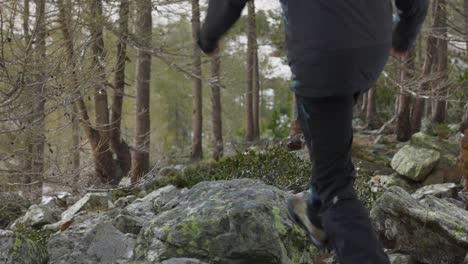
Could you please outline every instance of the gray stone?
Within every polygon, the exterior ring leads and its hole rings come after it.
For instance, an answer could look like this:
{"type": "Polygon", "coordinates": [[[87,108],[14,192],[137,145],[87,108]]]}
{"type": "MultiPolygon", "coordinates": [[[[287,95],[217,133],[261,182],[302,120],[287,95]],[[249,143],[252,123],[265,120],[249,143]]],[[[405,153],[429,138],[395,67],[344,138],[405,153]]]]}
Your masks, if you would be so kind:
{"type": "Polygon", "coordinates": [[[371,187],[371,191],[376,192],[374,193],[379,193],[386,190],[390,187],[395,186],[401,187],[402,188],[408,192],[412,192],[415,190],[415,186],[416,184],[401,176],[397,174],[393,174],[391,175],[378,175],[371,178],[370,183],[371,187]]]}
{"type": "Polygon", "coordinates": [[[134,256],[134,250],[136,242],[135,228],[129,227],[130,223],[137,223],[141,226],[141,222],[137,219],[133,219],[125,210],[120,209],[84,216],[78,219],[65,231],[53,234],[49,239],[47,247],[50,256],[49,263],[73,264],[84,263],[129,263],[134,256]],[[122,220],[129,221],[123,225],[122,220]]]}
{"type": "Polygon", "coordinates": [[[207,264],[207,263],[196,259],[190,258],[172,258],[168,260],[166,260],[161,262],[161,264],[207,264]]]}
{"type": "Polygon", "coordinates": [[[49,224],[44,225],[44,229],[56,231],[60,229],[64,224],[73,220],[79,213],[84,211],[88,213],[93,212],[107,211],[115,207],[111,200],[111,195],[107,193],[87,193],[87,194],[66,210],[61,214],[61,219],[55,223],[49,224]]]}
{"type": "Polygon", "coordinates": [[[164,187],[152,192],[144,197],[136,200],[132,203],[125,207],[132,215],[142,218],[146,221],[151,220],[156,214],[159,208],[163,206],[171,200],[178,196],[182,191],[174,186],[173,185],[164,187]]]}
{"type": "MultiPolygon", "coordinates": [[[[275,263],[282,264],[299,263],[305,259],[310,259],[310,245],[303,231],[291,222],[287,216],[285,204],[289,194],[257,180],[239,179],[230,181],[202,182],[160,207],[160,213],[144,226],[138,238],[137,255],[137,261],[145,260],[153,263],[172,258],[190,257],[210,263],[224,263],[228,264],[241,263],[275,263]]],[[[302,263],[312,263],[308,261],[302,263]]]]}
{"type": "Polygon", "coordinates": [[[130,196],[122,197],[121,197],[114,202],[114,203],[116,207],[120,207],[122,208],[127,206],[133,202],[137,199],[137,196],[133,195],[128,195],[130,196]]]}
{"type": "Polygon", "coordinates": [[[11,264],[43,264],[47,263],[47,252],[45,248],[41,245],[31,240],[26,238],[20,234],[12,231],[0,230],[0,263],[11,264]]]}
{"type": "Polygon", "coordinates": [[[38,229],[42,228],[45,225],[54,223],[60,220],[60,215],[61,211],[52,210],[47,207],[39,205],[33,204],[28,210],[25,215],[21,217],[14,222],[11,227],[13,229],[19,225],[28,226],[38,229]]]}
{"type": "Polygon", "coordinates": [[[89,212],[93,212],[106,211],[114,207],[114,206],[111,200],[111,196],[107,193],[88,193],[78,201],[72,206],[62,213],[61,218],[67,220],[72,219],[74,215],[83,210],[85,210],[89,212]]]}
{"type": "Polygon", "coordinates": [[[412,194],[412,197],[418,200],[424,199],[426,196],[430,195],[435,196],[441,198],[454,198],[457,191],[457,185],[453,183],[447,183],[445,184],[438,184],[426,186],[422,187],[412,194]]]}
{"type": "Polygon", "coordinates": [[[433,196],[427,196],[423,201],[419,202],[401,188],[397,187],[390,187],[376,202],[372,209],[371,214],[376,231],[378,232],[385,247],[391,249],[395,249],[407,253],[413,257],[416,261],[424,263],[438,263],[442,264],[461,263],[465,257],[468,246],[468,211],[461,209],[447,201],[433,196]]]}
{"type": "Polygon", "coordinates": [[[391,264],[416,264],[416,263],[411,256],[397,253],[394,253],[389,255],[389,259],[391,264]]]}
{"type": "Polygon", "coordinates": [[[418,132],[412,136],[411,141],[412,145],[424,148],[429,149],[435,150],[441,153],[447,154],[451,154],[453,156],[457,156],[459,152],[459,141],[455,144],[447,140],[441,139],[440,137],[428,135],[422,132],[418,132]]]}
{"type": "Polygon", "coordinates": [[[422,181],[425,179],[438,163],[440,159],[440,153],[433,150],[415,147],[410,145],[406,145],[397,152],[394,156],[391,162],[391,167],[401,175],[405,176],[414,181],[422,181]]]}

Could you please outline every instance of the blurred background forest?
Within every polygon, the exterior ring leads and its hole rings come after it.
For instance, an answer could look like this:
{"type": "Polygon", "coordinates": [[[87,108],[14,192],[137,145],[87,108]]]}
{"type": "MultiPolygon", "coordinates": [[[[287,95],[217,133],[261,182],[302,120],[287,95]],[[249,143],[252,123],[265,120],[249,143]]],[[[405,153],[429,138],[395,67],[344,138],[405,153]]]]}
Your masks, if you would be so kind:
{"type": "MultiPolygon", "coordinates": [[[[279,141],[295,134],[293,95],[290,91],[290,75],[285,52],[283,20],[279,3],[269,0],[250,2],[242,18],[223,40],[219,53],[213,57],[203,56],[196,45],[196,35],[207,6],[206,1],[152,0],[2,0],[0,8],[0,191],[21,190],[32,197],[40,196],[41,191],[63,185],[73,190],[88,186],[118,183],[123,176],[131,175],[133,183],[160,163],[185,163],[207,159],[219,159],[252,143],[279,141]]],[[[468,0],[432,0],[430,13],[410,57],[405,63],[391,59],[375,88],[361,97],[356,107],[356,124],[378,132],[391,131],[399,141],[406,141],[427,122],[442,127],[457,123],[461,132],[468,127],[468,0]]]]}

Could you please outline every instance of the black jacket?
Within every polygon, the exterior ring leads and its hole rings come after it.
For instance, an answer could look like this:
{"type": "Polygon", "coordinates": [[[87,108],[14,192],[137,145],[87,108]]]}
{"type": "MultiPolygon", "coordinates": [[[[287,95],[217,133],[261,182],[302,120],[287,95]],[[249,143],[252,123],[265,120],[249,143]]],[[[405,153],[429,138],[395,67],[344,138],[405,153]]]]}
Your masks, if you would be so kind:
{"type": "MultiPolygon", "coordinates": [[[[282,5],[286,23],[286,37],[288,58],[293,76],[292,88],[295,93],[307,97],[321,97],[345,95],[364,91],[374,84],[381,72],[388,58],[391,46],[400,51],[407,51],[414,41],[427,13],[428,5],[428,0],[394,0],[398,9],[399,21],[394,28],[392,24],[392,0],[280,0],[282,5]]],[[[207,15],[199,36],[200,46],[204,51],[209,53],[216,47],[217,43],[222,36],[237,20],[248,0],[210,0],[207,15]]]]}

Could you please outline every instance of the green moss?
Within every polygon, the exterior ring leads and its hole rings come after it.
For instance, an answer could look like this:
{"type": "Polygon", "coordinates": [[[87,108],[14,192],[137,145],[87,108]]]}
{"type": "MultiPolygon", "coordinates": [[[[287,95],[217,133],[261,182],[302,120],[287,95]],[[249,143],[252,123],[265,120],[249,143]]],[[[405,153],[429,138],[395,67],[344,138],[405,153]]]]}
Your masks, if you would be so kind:
{"type": "Polygon", "coordinates": [[[280,210],[278,207],[274,207],[272,211],[273,213],[274,219],[274,223],[275,227],[281,235],[285,235],[286,233],[286,228],[281,221],[280,210]]]}
{"type": "Polygon", "coordinates": [[[202,232],[202,229],[199,224],[195,218],[189,218],[181,223],[181,226],[183,234],[189,236],[195,240],[197,239],[202,232]]]}

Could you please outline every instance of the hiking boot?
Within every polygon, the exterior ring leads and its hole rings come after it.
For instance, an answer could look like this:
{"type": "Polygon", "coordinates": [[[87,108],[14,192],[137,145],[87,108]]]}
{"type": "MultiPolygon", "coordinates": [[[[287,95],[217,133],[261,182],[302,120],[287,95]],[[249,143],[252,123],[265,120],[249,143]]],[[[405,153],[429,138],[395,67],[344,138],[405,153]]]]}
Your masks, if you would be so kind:
{"type": "Polygon", "coordinates": [[[312,243],[320,250],[326,249],[328,248],[327,241],[327,237],[318,216],[318,210],[315,210],[309,207],[307,201],[307,194],[301,193],[290,198],[287,203],[288,211],[288,215],[291,220],[297,224],[306,231],[312,243]]]}

